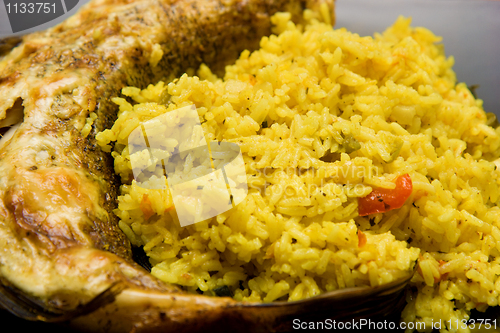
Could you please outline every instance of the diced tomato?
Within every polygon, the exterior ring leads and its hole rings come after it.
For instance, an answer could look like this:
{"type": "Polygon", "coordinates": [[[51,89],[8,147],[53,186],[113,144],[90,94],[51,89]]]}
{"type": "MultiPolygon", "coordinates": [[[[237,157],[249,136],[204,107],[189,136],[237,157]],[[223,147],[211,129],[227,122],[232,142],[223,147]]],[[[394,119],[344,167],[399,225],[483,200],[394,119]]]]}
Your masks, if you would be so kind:
{"type": "Polygon", "coordinates": [[[359,229],[357,233],[358,235],[358,247],[362,247],[366,244],[367,240],[367,238],[365,234],[360,230],[359,229]]]}
{"type": "Polygon", "coordinates": [[[396,187],[393,189],[376,188],[367,196],[362,198],[358,198],[358,212],[360,216],[364,216],[376,213],[381,213],[402,207],[412,192],[412,180],[408,174],[400,175],[396,180],[396,187]]]}

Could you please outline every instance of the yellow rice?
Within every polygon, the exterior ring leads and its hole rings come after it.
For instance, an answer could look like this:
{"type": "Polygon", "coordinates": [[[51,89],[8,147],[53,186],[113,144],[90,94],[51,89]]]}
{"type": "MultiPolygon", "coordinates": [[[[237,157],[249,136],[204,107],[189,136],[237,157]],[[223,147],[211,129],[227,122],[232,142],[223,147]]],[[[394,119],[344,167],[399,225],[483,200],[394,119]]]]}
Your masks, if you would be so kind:
{"type": "Polygon", "coordinates": [[[131,87],[122,90],[134,103],[122,98],[114,99],[120,107],[118,119],[111,130],[106,130],[97,137],[101,145],[115,157],[115,170],[123,180],[117,213],[122,229],[134,245],[143,246],[153,266],[152,274],[164,281],[177,284],[189,291],[213,295],[217,288],[227,286],[236,300],[251,301],[297,300],[340,288],[380,285],[409,274],[418,258],[418,269],[411,283],[413,292],[403,313],[405,322],[425,322],[428,331],[432,322],[467,319],[471,309],[485,310],[489,306],[498,305],[500,288],[500,216],[499,203],[500,130],[490,126],[495,118],[483,111],[481,100],[475,99],[465,84],[456,82],[452,57],[446,57],[439,38],[427,29],[410,27],[410,19],[400,18],[382,34],[365,37],[309,19],[305,27],[293,25],[287,12],[273,16],[277,34],[261,39],[261,49],[252,53],[245,51],[234,65],[227,67],[224,79],[218,78],[204,65],[195,76],[184,75],[168,84],[162,82],[143,90],[131,87]],[[220,140],[239,144],[245,161],[249,193],[245,200],[234,208],[211,219],[182,228],[178,224],[169,191],[145,189],[133,181],[127,142],[127,135],[141,123],[169,111],[195,104],[207,141],[220,140]],[[358,215],[358,197],[366,196],[374,187],[393,188],[395,179],[406,172],[412,177],[413,193],[400,209],[362,217],[358,215]]]}

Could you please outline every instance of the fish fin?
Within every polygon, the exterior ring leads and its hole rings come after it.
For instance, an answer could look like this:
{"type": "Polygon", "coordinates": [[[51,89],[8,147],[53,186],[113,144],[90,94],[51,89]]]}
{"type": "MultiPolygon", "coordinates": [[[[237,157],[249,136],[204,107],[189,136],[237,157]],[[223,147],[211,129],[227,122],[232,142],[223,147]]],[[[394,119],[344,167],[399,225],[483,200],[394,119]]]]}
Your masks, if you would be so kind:
{"type": "Polygon", "coordinates": [[[64,310],[49,306],[37,299],[26,294],[8,282],[4,278],[0,278],[0,306],[17,316],[26,320],[50,322],[61,322],[69,320],[82,315],[90,313],[107,304],[112,303],[117,295],[123,291],[126,285],[122,282],[118,282],[114,283],[87,303],[80,305],[73,310],[64,310]]]}

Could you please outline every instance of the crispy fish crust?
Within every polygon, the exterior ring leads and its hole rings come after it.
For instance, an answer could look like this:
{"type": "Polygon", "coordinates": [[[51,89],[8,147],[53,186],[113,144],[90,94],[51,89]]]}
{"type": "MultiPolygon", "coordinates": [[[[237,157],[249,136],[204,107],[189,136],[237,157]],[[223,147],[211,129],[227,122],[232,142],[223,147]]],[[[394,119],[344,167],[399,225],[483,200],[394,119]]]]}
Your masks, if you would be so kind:
{"type": "Polygon", "coordinates": [[[125,86],[143,87],[158,80],[178,75],[203,63],[219,69],[236,58],[241,50],[257,48],[261,37],[271,33],[270,16],[278,11],[290,11],[299,20],[303,9],[309,7],[319,13],[327,8],[333,18],[333,0],[162,0],[152,1],[110,0],[93,0],[75,15],[61,24],[46,31],[25,36],[21,44],[0,59],[0,128],[19,114],[24,114],[24,119],[10,139],[0,142],[0,305],[25,319],[52,321],[64,320],[91,331],[133,331],[159,329],[189,330],[222,320],[239,324],[240,320],[257,323],[267,331],[277,314],[262,315],[259,320],[238,303],[227,298],[213,298],[189,295],[159,281],[132,261],[130,243],[119,228],[112,211],[116,206],[118,183],[114,175],[111,158],[96,146],[95,133],[111,126],[116,116],[117,107],[109,100],[125,86]],[[93,113],[97,116],[88,135],[82,135],[88,117],[93,113]]]}

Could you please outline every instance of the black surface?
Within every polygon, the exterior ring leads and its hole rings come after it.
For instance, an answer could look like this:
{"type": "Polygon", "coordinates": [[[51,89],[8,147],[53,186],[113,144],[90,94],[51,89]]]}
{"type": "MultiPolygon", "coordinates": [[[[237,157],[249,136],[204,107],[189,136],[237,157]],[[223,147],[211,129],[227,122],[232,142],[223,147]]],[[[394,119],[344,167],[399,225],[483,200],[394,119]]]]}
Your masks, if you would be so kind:
{"type": "Polygon", "coordinates": [[[30,332],[30,331],[34,332],[38,331],[42,332],[59,333],[75,333],[79,331],[71,329],[61,324],[49,323],[33,321],[27,321],[15,316],[9,312],[4,310],[0,310],[0,322],[2,323],[4,328],[0,330],[0,331],[5,332],[30,332]],[[9,330],[5,330],[8,326],[9,330]]]}

